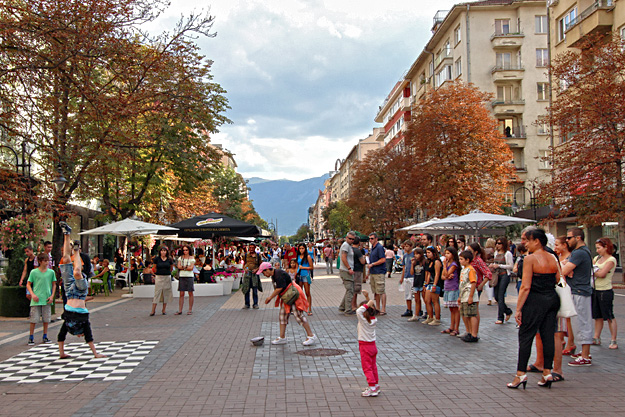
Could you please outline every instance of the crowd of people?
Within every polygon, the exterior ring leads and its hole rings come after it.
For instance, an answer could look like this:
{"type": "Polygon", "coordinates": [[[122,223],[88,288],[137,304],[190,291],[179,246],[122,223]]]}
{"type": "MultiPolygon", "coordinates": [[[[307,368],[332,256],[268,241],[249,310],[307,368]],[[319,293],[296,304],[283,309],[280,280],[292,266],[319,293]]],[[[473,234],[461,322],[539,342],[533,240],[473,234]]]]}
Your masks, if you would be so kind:
{"type": "MultiPolygon", "coordinates": [[[[513,315],[517,325],[519,349],[516,375],[509,388],[526,387],[529,372],[542,373],[538,386],[550,387],[552,383],[564,380],[563,357],[571,355],[570,367],[592,365],[591,346],[600,344],[604,321],[608,323],[610,336],[609,349],[617,349],[617,323],[614,317],[612,279],[617,264],[614,245],[607,237],[594,242],[597,255],[593,258],[586,244],[583,229],[570,228],[565,236],[554,238],[533,225],[522,232],[520,244],[514,245],[506,238],[488,239],[484,248],[477,242],[468,244],[464,238],[446,237],[435,245],[433,236],[427,233],[406,240],[398,245],[383,246],[375,232],[365,241],[351,231],[334,246],[329,243],[322,247],[304,243],[280,246],[274,243],[225,245],[215,252],[215,262],[201,250],[184,244],[174,252],[165,246],[158,248],[158,254],[144,263],[139,256],[130,263],[130,273],[142,271],[142,281],[156,285],[150,316],[155,315],[158,304],[162,304],[161,314],[166,314],[167,305],[173,301],[172,275],[178,276],[180,296],[176,315],[183,314],[185,294],[188,294],[188,316],[193,313],[194,282],[210,282],[215,271],[231,268],[242,272],[243,309],[259,309],[258,291],[263,291],[261,277],[271,278],[273,290],[264,303],[273,301],[279,312],[280,335],[270,343],[277,345],[286,343],[286,328],[291,314],[305,330],[304,346],[311,346],[319,341],[308,320],[313,314],[312,293],[315,264],[325,261],[326,273],[333,274],[335,266],[345,291],[338,308],[342,314],[357,316],[359,342],[363,369],[369,385],[363,396],[377,396],[380,390],[376,365],[375,329],[379,316],[387,315],[386,281],[393,271],[399,271],[399,279],[407,309],[401,316],[412,322],[434,327],[441,325],[441,307],[449,310],[449,327],[440,334],[455,336],[468,343],[479,342],[480,314],[480,295],[486,291],[488,304],[497,306],[496,326],[508,322],[513,315]],[[562,316],[556,285],[560,281],[569,286],[576,315],[562,316]],[[511,279],[517,279],[518,301],[514,312],[505,302],[511,279]],[[536,362],[528,364],[534,340],[537,353],[536,362]],[[367,281],[370,285],[373,298],[362,287],[367,281]],[[365,297],[365,303],[357,303],[359,293],[365,297]]],[[[71,244],[67,233],[60,268],[63,281],[61,289],[64,295],[64,322],[58,337],[60,356],[67,357],[62,348],[67,333],[83,336],[97,357],[85,302],[87,294],[87,269],[95,279],[109,273],[109,260],[83,259],[78,244],[71,244]]],[[[31,309],[29,344],[33,344],[33,331],[40,316],[44,324],[44,342],[48,342],[47,329],[50,318],[49,307],[55,296],[55,274],[49,269],[53,261],[50,253],[51,243],[45,242],[43,252],[35,256],[32,248],[27,248],[22,281],[26,280],[31,309]]]]}

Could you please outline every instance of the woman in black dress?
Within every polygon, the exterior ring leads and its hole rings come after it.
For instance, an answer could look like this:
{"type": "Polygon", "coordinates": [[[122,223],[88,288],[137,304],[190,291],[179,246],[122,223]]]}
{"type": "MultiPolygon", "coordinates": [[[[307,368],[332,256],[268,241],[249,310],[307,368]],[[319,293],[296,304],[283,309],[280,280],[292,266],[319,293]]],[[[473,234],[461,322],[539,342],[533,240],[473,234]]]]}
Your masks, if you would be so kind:
{"type": "Polygon", "coordinates": [[[539,333],[543,342],[543,353],[544,359],[543,376],[537,385],[550,388],[553,378],[551,372],[554,355],[554,336],[556,328],[556,315],[560,305],[559,297],[554,289],[559,278],[558,261],[553,255],[544,250],[548,240],[543,229],[536,229],[527,232],[528,242],[526,246],[531,254],[525,257],[524,262],[522,281],[518,298],[515,317],[517,323],[520,327],[518,335],[519,341],[519,349],[517,371],[514,381],[508,384],[508,388],[518,388],[521,384],[525,390],[527,379],[526,371],[531,352],[532,343],[537,332],[539,333]]]}

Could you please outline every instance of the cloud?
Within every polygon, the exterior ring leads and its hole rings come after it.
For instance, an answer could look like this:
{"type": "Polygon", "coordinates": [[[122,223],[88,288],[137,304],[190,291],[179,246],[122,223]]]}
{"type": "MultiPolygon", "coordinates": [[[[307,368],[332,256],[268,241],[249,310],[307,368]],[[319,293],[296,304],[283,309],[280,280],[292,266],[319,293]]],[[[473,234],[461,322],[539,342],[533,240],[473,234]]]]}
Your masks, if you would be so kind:
{"type": "MultiPolygon", "coordinates": [[[[357,2],[342,0],[216,0],[211,2],[211,12],[216,18],[213,28],[218,37],[198,40],[203,53],[213,61],[214,80],[228,91],[226,95],[232,108],[226,115],[235,123],[222,127],[213,140],[235,153],[239,172],[248,177],[253,175],[269,179],[284,178],[300,179],[320,175],[332,169],[337,158],[344,158],[358,139],[366,137],[376,125],[374,119],[377,109],[401,75],[412,63],[431,35],[432,18],[438,9],[450,8],[453,2],[448,0],[416,3],[412,0],[362,0],[357,2]]],[[[188,0],[173,0],[171,7],[159,22],[171,26],[175,16],[192,11],[198,3],[188,0]]]]}

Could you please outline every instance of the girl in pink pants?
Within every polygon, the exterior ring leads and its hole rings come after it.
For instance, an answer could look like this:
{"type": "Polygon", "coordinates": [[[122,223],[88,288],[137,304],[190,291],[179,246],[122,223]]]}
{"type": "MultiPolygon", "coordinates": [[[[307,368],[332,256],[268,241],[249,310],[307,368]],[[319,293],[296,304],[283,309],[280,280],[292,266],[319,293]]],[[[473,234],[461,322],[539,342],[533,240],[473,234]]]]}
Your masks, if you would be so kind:
{"type": "Polygon", "coordinates": [[[367,301],[355,311],[358,318],[358,334],[359,348],[361,356],[361,363],[367,380],[368,386],[366,390],[362,392],[362,397],[378,396],[380,389],[378,382],[378,376],[376,360],[377,355],[376,338],[376,333],[375,331],[377,322],[375,304],[375,300],[370,300],[367,291],[361,290],[367,301]]]}

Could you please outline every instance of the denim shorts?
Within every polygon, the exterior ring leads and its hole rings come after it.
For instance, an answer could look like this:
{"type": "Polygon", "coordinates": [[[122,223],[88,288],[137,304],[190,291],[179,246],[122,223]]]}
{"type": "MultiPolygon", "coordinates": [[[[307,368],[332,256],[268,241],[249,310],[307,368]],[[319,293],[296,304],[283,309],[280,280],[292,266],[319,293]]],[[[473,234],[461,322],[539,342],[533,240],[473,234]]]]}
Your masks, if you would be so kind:
{"type": "Polygon", "coordinates": [[[68,299],[78,299],[85,300],[87,295],[88,288],[88,284],[83,274],[83,279],[76,281],[73,275],[73,264],[69,264],[64,264],[60,265],[60,269],[66,295],[68,299]]]}
{"type": "Polygon", "coordinates": [[[433,284],[428,284],[426,287],[426,291],[435,292],[433,293],[438,294],[440,295],[441,291],[441,287],[437,286],[433,287],[433,284]],[[434,291],[433,289],[434,287],[434,291]]]}

